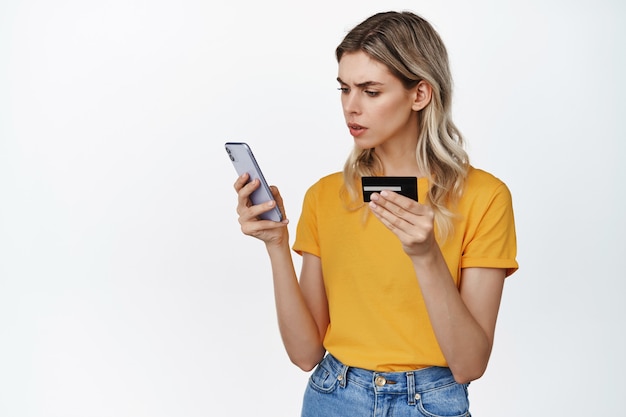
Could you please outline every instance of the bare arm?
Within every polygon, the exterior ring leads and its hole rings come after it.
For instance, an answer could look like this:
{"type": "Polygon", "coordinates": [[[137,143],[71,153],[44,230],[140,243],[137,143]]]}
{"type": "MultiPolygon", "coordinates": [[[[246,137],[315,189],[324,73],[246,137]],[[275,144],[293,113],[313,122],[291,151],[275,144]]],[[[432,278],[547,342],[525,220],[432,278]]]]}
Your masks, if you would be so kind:
{"type": "Polygon", "coordinates": [[[279,327],[284,346],[292,362],[305,371],[310,371],[323,358],[325,351],[322,344],[328,323],[328,310],[326,297],[321,278],[321,266],[319,258],[310,254],[304,253],[300,284],[296,279],[293,269],[288,273],[287,262],[292,265],[288,248],[268,248],[272,264],[276,305],[279,327]]]}
{"type": "Polygon", "coordinates": [[[505,275],[505,269],[474,268],[464,269],[461,274],[461,287],[459,292],[442,257],[440,252],[430,257],[413,258],[413,262],[433,328],[439,344],[457,382],[464,383],[480,378],[486,369],[493,344],[496,323],[503,287],[505,275]]]}
{"type": "Polygon", "coordinates": [[[391,230],[398,236],[406,253],[412,260],[433,328],[440,347],[457,382],[465,383],[480,377],[486,369],[492,348],[496,322],[505,276],[505,269],[474,268],[464,269],[461,275],[461,288],[457,289],[434,237],[434,217],[431,208],[390,192],[383,192],[372,196],[374,203],[369,206],[375,215],[391,230]]]}
{"type": "MultiPolygon", "coordinates": [[[[246,185],[247,178],[246,174],[235,181],[235,188],[238,193],[238,206],[239,220],[243,233],[257,238],[265,242],[272,269],[276,308],[279,328],[285,348],[292,362],[304,370],[309,371],[322,359],[325,352],[322,343],[328,323],[328,309],[322,276],[321,263],[318,257],[305,253],[303,259],[300,283],[296,274],[291,254],[286,220],[280,223],[257,219],[259,214],[272,208],[275,203],[271,202],[255,206],[250,205],[249,195],[260,185],[257,180],[246,185]]],[[[285,214],[282,198],[277,188],[272,186],[272,192],[281,211],[285,214]]]]}

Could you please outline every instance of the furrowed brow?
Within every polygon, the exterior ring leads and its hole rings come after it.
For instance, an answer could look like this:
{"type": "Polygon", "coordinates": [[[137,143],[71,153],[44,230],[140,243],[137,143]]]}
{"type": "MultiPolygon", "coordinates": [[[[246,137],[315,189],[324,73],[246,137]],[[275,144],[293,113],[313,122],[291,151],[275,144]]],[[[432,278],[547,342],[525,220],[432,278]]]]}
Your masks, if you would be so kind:
{"type": "Polygon", "coordinates": [[[365,82],[364,82],[356,84],[357,87],[361,88],[365,88],[375,86],[379,86],[383,85],[382,83],[374,81],[367,81],[365,82]]]}
{"type": "MultiPolygon", "coordinates": [[[[358,83],[357,82],[356,87],[361,88],[365,88],[373,86],[380,86],[384,84],[379,82],[373,81],[365,81],[367,82],[358,83]]],[[[348,85],[349,84],[345,82],[338,77],[337,76],[337,80],[340,84],[344,85],[348,85]]]]}

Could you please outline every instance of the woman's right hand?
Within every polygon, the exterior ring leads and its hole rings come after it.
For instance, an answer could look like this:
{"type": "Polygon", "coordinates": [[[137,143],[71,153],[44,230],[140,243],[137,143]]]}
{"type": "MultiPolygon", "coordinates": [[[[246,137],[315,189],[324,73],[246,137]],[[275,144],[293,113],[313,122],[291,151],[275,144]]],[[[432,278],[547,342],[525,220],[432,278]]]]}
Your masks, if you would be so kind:
{"type": "Polygon", "coordinates": [[[250,198],[251,193],[260,186],[260,182],[257,178],[249,182],[249,174],[246,173],[236,179],[234,187],[238,195],[238,200],[237,211],[242,232],[247,235],[257,238],[263,241],[267,244],[278,245],[288,241],[288,231],[287,227],[288,222],[285,212],[282,198],[277,187],[271,186],[270,188],[275,201],[271,201],[257,205],[252,205],[250,198]],[[271,209],[277,204],[284,218],[283,222],[276,222],[269,220],[262,220],[257,216],[271,209]]]}

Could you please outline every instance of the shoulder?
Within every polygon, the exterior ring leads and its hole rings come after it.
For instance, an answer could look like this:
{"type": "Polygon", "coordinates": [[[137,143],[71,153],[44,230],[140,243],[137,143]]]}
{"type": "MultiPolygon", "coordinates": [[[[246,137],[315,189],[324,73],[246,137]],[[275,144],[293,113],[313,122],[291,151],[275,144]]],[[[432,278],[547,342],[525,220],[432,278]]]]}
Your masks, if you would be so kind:
{"type": "Polygon", "coordinates": [[[343,173],[341,172],[336,172],[329,174],[321,178],[317,181],[317,184],[322,184],[328,186],[339,185],[340,187],[343,183],[343,173]]]}
{"type": "Polygon", "coordinates": [[[486,197],[484,196],[502,193],[506,194],[510,194],[507,185],[500,179],[494,175],[486,171],[470,166],[466,182],[466,187],[464,195],[476,195],[486,197]]]}
{"type": "Polygon", "coordinates": [[[497,207],[503,208],[512,206],[512,198],[508,187],[503,181],[494,175],[486,171],[474,167],[470,167],[466,181],[465,189],[460,201],[460,207],[461,211],[469,210],[473,211],[477,210],[482,211],[497,207]]]}
{"type": "Polygon", "coordinates": [[[317,194],[331,192],[336,192],[342,187],[343,183],[343,172],[334,172],[336,173],[329,174],[321,178],[309,187],[307,194],[317,194]]]}
{"type": "Polygon", "coordinates": [[[327,213],[334,207],[335,202],[340,201],[340,195],[343,182],[343,176],[341,172],[336,172],[322,177],[309,187],[305,194],[299,224],[299,230],[304,228],[305,225],[311,225],[316,223],[319,218],[324,218],[327,213]]]}
{"type": "Polygon", "coordinates": [[[467,177],[467,186],[473,188],[496,188],[502,186],[506,186],[503,181],[498,178],[494,175],[484,170],[470,166],[467,177]]]}

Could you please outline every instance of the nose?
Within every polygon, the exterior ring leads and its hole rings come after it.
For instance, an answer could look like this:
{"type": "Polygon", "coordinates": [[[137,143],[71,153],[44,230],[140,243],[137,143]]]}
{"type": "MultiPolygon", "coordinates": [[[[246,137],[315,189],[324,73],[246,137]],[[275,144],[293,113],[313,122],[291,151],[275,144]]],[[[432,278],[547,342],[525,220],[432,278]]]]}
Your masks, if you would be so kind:
{"type": "Polygon", "coordinates": [[[351,91],[342,95],[342,99],[343,109],[345,114],[359,114],[361,110],[360,109],[360,101],[357,94],[351,91]]]}

